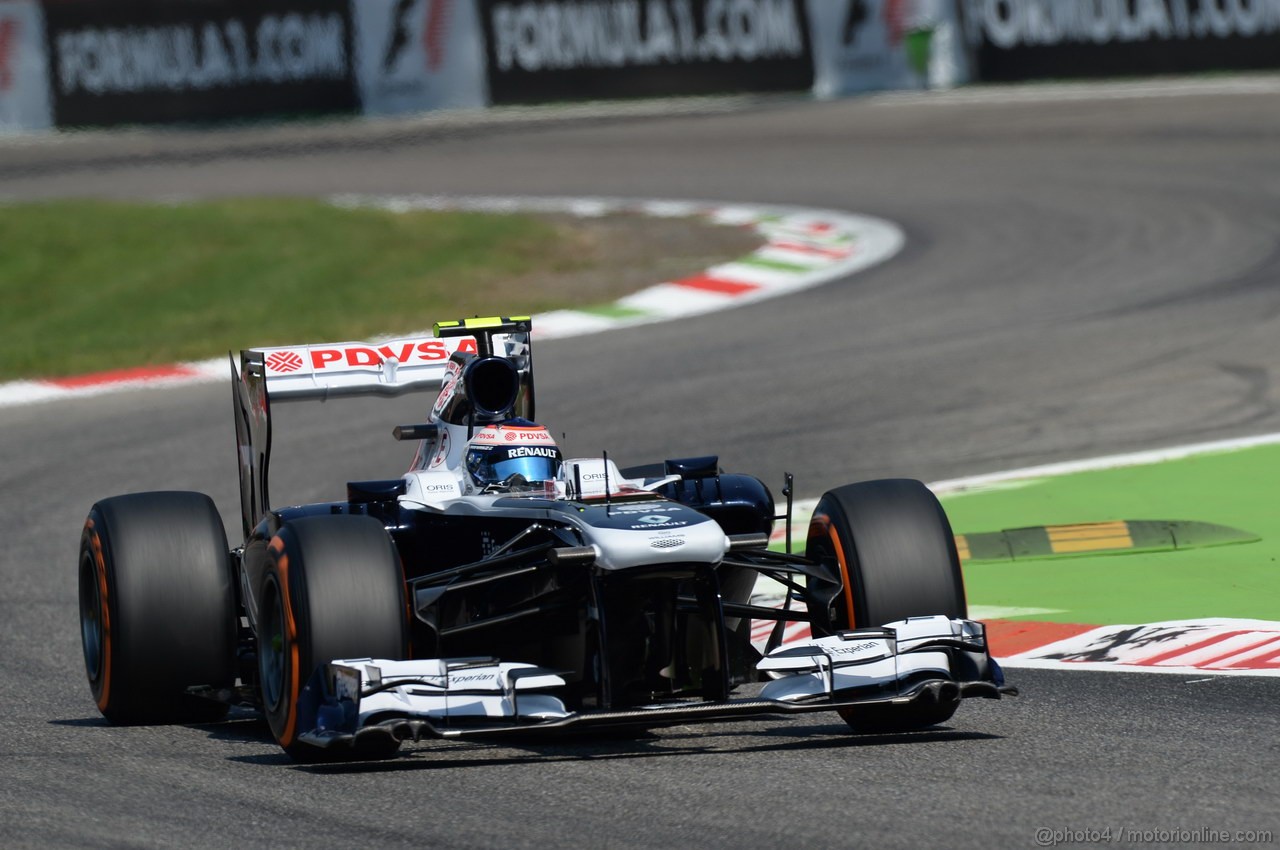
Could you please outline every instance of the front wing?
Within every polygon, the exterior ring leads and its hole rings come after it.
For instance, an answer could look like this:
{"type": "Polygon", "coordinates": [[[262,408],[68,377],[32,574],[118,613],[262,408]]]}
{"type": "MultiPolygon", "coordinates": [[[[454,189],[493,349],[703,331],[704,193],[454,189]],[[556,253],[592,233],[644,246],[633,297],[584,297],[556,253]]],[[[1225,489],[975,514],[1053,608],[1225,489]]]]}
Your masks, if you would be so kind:
{"type": "Polygon", "coordinates": [[[316,746],[346,748],[368,738],[391,737],[397,740],[478,737],[632,726],[653,728],[681,723],[877,706],[909,710],[913,706],[940,704],[973,697],[994,698],[1015,694],[988,653],[982,624],[938,616],[917,618],[784,646],[762,659],[757,668],[771,679],[752,697],[715,701],[670,701],[615,710],[569,711],[555,693],[567,684],[556,672],[530,665],[481,658],[398,661],[375,659],[344,659],[320,666],[304,690],[299,703],[300,741],[316,746]]]}

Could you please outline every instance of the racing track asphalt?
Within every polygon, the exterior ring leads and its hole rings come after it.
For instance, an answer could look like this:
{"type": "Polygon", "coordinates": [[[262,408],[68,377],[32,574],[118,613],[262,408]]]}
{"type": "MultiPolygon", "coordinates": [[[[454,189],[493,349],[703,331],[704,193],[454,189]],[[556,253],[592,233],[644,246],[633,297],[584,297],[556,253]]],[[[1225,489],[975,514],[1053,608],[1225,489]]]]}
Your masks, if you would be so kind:
{"type": "MultiPolygon", "coordinates": [[[[704,116],[606,118],[435,134],[423,123],[395,133],[345,129],[339,141],[254,146],[251,135],[132,134],[0,150],[0,196],[17,197],[367,192],[621,195],[803,204],[877,214],[905,227],[909,246],[889,264],[813,291],[695,320],[545,344],[539,350],[540,415],[576,454],[606,449],[626,464],[718,450],[726,467],[756,472],[775,485],[784,469],[795,472],[800,496],[858,478],[901,474],[930,480],[1082,457],[1280,430],[1274,371],[1280,360],[1280,95],[1265,93],[1013,104],[879,98],[835,102],[763,101],[704,116]]],[[[431,745],[385,767],[332,769],[291,766],[252,719],[212,727],[110,728],[98,719],[83,679],[76,626],[75,546],[84,514],[94,498],[135,489],[182,488],[210,491],[237,536],[233,441],[226,386],[200,386],[0,409],[0,706],[0,835],[6,845],[273,846],[323,845],[706,847],[807,846],[1034,846],[1036,829],[1270,829],[1280,834],[1274,799],[1280,680],[1017,671],[1022,699],[967,706],[941,731],[851,739],[834,716],[679,728],[632,740],[528,741],[505,747],[431,745]]],[[[386,432],[416,410],[340,403],[318,411],[282,410],[275,491],[278,501],[335,496],[345,478],[395,474],[407,458],[386,432]]]]}

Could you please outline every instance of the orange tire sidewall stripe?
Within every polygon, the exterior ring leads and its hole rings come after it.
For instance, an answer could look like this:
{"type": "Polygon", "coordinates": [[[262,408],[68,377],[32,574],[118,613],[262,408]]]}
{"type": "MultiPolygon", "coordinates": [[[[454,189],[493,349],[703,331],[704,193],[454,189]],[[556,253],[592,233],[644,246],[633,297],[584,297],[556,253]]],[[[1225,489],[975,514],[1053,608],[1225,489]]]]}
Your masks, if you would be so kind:
{"type": "Polygon", "coordinates": [[[90,547],[93,554],[98,580],[100,600],[100,614],[102,625],[102,668],[100,672],[100,691],[96,701],[99,710],[105,712],[110,702],[112,653],[111,648],[111,626],[108,599],[108,588],[103,547],[93,519],[86,520],[86,528],[90,537],[90,547]]]}
{"type": "Polygon", "coordinates": [[[815,537],[815,533],[827,536],[832,544],[837,560],[843,585],[849,629],[857,628],[856,620],[854,612],[853,590],[845,554],[835,526],[827,515],[821,514],[814,514],[809,529],[809,538],[815,537]]]}
{"type": "Polygon", "coordinates": [[[297,705],[300,693],[299,680],[300,661],[296,622],[292,609],[288,578],[289,558],[284,551],[284,543],[279,536],[275,536],[269,545],[270,549],[277,553],[276,562],[285,617],[286,638],[289,649],[290,670],[289,675],[288,711],[285,726],[280,736],[280,745],[285,746],[291,745],[296,734],[297,720],[297,705]]]}

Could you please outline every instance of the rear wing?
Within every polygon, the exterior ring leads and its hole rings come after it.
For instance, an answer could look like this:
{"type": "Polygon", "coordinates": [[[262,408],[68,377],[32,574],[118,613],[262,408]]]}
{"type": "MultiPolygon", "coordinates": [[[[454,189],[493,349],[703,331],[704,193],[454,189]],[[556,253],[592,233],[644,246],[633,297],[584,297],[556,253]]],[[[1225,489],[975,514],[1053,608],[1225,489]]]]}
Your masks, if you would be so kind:
{"type": "Polygon", "coordinates": [[[409,392],[440,388],[454,354],[493,354],[526,358],[531,368],[529,317],[494,317],[437,323],[433,336],[408,337],[378,342],[344,342],[241,350],[238,363],[234,354],[230,355],[236,432],[239,460],[242,517],[246,538],[269,509],[268,473],[271,445],[271,402],[276,401],[317,400],[345,396],[396,396],[409,392]]]}

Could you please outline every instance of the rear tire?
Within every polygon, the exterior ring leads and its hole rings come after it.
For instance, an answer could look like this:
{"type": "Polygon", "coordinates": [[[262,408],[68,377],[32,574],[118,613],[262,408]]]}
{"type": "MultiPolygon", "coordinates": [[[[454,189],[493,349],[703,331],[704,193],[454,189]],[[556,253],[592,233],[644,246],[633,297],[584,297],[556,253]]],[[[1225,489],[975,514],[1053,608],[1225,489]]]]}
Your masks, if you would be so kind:
{"type": "Polygon", "coordinates": [[[87,674],[94,699],[105,718],[116,724],[209,722],[224,718],[229,706],[186,694],[189,686],[231,687],[235,682],[237,622],[231,565],[224,528],[215,506],[206,495],[189,492],[152,492],[113,497],[94,504],[82,533],[79,560],[79,598],[82,644],[87,674]]]}
{"type": "Polygon", "coordinates": [[[368,516],[329,515],[302,518],[286,523],[270,542],[268,562],[259,596],[258,650],[260,687],[264,711],[276,742],[296,761],[313,762],[391,757],[398,750],[400,741],[380,736],[366,736],[367,744],[355,750],[331,750],[300,742],[299,698],[317,666],[339,658],[403,659],[406,655],[407,627],[403,574],[398,554],[382,523],[368,516]]]}
{"type": "MultiPolygon", "coordinates": [[[[960,563],[949,521],[935,496],[920,482],[908,479],[883,479],[847,485],[827,492],[818,503],[808,533],[806,556],[829,566],[840,576],[844,587],[833,608],[831,621],[836,630],[878,626],[916,616],[944,615],[955,619],[968,617],[960,563]]],[[[911,707],[885,706],[842,709],[840,715],[857,731],[902,731],[943,723],[955,713],[959,699],[911,707]]]]}

